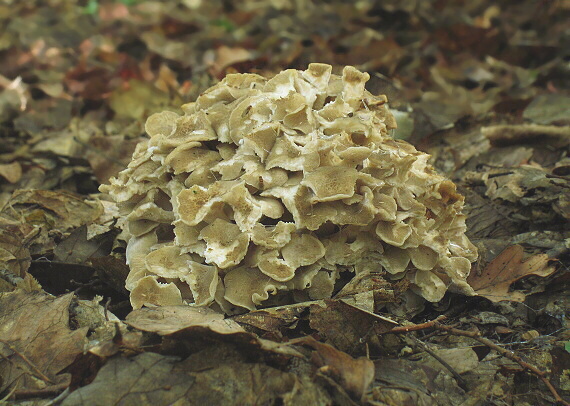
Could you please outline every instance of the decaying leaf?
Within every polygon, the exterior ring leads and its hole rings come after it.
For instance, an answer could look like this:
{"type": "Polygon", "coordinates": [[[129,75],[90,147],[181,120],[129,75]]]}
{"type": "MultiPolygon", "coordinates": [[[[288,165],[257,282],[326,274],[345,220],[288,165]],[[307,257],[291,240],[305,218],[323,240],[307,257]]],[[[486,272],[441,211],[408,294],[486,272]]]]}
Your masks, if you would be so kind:
{"type": "Polygon", "coordinates": [[[87,226],[82,226],[77,228],[66,238],[62,241],[54,248],[55,260],[75,264],[83,264],[88,260],[95,257],[102,257],[110,251],[113,240],[113,236],[107,236],[110,238],[105,238],[105,236],[99,236],[89,239],[87,238],[87,226]]]}
{"type": "Polygon", "coordinates": [[[568,112],[570,108],[570,97],[561,93],[554,93],[552,94],[546,94],[537,96],[524,110],[523,117],[538,123],[550,124],[551,123],[569,123],[568,112]]]}
{"type": "Polygon", "coordinates": [[[294,327],[300,318],[302,313],[306,310],[309,305],[305,303],[298,303],[300,304],[295,304],[277,307],[273,307],[257,310],[232,317],[233,320],[245,326],[250,326],[265,332],[278,334],[294,327]]]}
{"type": "Polygon", "coordinates": [[[63,191],[35,190],[17,190],[2,211],[3,216],[24,220],[29,224],[36,224],[63,231],[86,224],[94,220],[102,214],[103,208],[100,202],[87,200],[77,195],[63,191]]]}
{"type": "Polygon", "coordinates": [[[128,163],[136,145],[140,141],[137,139],[126,139],[124,135],[108,136],[97,135],[90,137],[88,142],[89,148],[86,154],[86,157],[90,164],[97,179],[101,183],[105,183],[111,176],[115,176],[119,171],[124,169],[128,163]]]}
{"type": "Polygon", "coordinates": [[[102,257],[92,258],[90,262],[95,269],[100,279],[116,291],[127,296],[128,292],[125,288],[125,281],[129,271],[128,267],[124,261],[111,255],[102,257]]]}
{"type": "Polygon", "coordinates": [[[163,306],[155,308],[143,308],[132,311],[126,318],[126,322],[133,327],[145,331],[154,332],[163,335],[169,334],[194,326],[204,326],[220,334],[227,334],[239,332],[244,332],[243,328],[233,320],[228,319],[224,319],[224,315],[208,308],[183,306],[163,306]]]}
{"type": "Polygon", "coordinates": [[[23,290],[17,290],[13,292],[0,294],[0,393],[7,389],[40,389],[48,385],[69,383],[69,375],[57,375],[61,370],[71,364],[75,357],[83,351],[87,328],[73,330],[69,329],[69,306],[74,294],[69,294],[56,298],[41,292],[28,293],[23,290]]]}
{"type": "Polygon", "coordinates": [[[218,77],[223,73],[224,69],[236,63],[243,62],[249,60],[251,60],[254,55],[254,53],[249,50],[243,48],[237,47],[231,48],[223,45],[215,50],[215,54],[214,59],[210,63],[210,71],[213,77],[218,77]]]}
{"type": "Polygon", "coordinates": [[[202,404],[207,405],[221,405],[228,404],[245,405],[280,404],[290,406],[305,404],[323,405],[332,404],[326,393],[308,380],[303,380],[292,374],[261,364],[232,363],[219,365],[199,371],[194,371],[191,363],[183,362],[177,357],[160,355],[155,353],[148,352],[129,358],[116,357],[110,360],[99,372],[93,383],[75,391],[63,401],[62,406],[82,405],[87,398],[91,405],[190,405],[202,404]]]}
{"type": "Polygon", "coordinates": [[[294,341],[297,344],[302,344],[312,347],[315,351],[312,357],[313,362],[320,368],[322,372],[338,380],[345,390],[357,399],[361,399],[368,388],[374,379],[375,372],[374,363],[368,359],[363,357],[355,359],[330,345],[319,342],[308,336],[294,341]]]}
{"type": "Polygon", "coordinates": [[[22,174],[22,170],[21,165],[17,162],[13,162],[9,164],[0,164],[0,176],[6,180],[11,183],[16,183],[21,178],[22,174]]]}
{"type": "MultiPolygon", "coordinates": [[[[433,353],[446,362],[453,370],[459,374],[462,374],[472,370],[478,366],[479,360],[476,353],[472,349],[467,347],[468,348],[446,348],[432,351],[433,353]]],[[[436,370],[439,369],[441,364],[434,358],[430,354],[426,354],[422,363],[423,365],[428,366],[436,370]]]]}
{"type": "Polygon", "coordinates": [[[378,341],[377,335],[388,331],[398,324],[391,320],[346,303],[341,300],[325,300],[323,305],[316,304],[311,306],[310,321],[310,326],[326,338],[326,340],[340,350],[350,354],[363,353],[365,342],[377,349],[380,345],[378,341]]]}
{"type": "Polygon", "coordinates": [[[133,79],[129,81],[128,85],[121,89],[116,90],[110,97],[109,104],[118,116],[137,120],[158,110],[170,103],[169,96],[149,83],[133,79]]]}
{"type": "Polygon", "coordinates": [[[555,148],[560,148],[568,145],[570,138],[570,127],[562,127],[543,125],[529,124],[523,125],[501,125],[485,127],[481,129],[482,134],[494,145],[502,145],[543,143],[550,145],[555,148]]]}
{"type": "Polygon", "coordinates": [[[17,276],[23,277],[30,265],[31,259],[28,247],[28,242],[29,238],[33,238],[35,229],[27,224],[3,224],[0,228],[0,261],[3,265],[4,269],[17,276]]]}
{"type": "Polygon", "coordinates": [[[512,245],[500,253],[495,259],[491,261],[481,273],[472,272],[468,278],[468,282],[474,289],[478,295],[485,297],[494,302],[498,302],[503,300],[524,301],[525,295],[521,292],[509,291],[509,288],[512,283],[528,275],[547,276],[554,272],[555,268],[549,264],[550,260],[547,254],[536,254],[524,260],[524,248],[520,245],[512,245]]]}

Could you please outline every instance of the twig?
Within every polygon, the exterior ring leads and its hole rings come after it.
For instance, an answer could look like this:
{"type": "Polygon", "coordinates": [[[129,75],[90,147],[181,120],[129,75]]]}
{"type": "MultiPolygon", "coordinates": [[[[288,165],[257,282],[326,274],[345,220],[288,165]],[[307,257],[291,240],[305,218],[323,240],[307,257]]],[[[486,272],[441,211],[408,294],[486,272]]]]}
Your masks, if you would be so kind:
{"type": "Polygon", "coordinates": [[[471,338],[496,351],[503,356],[517,363],[537,376],[547,387],[555,399],[557,403],[566,406],[570,406],[570,403],[564,400],[558,393],[556,389],[547,378],[547,373],[539,369],[535,366],[525,361],[513,352],[507,349],[501,347],[490,340],[481,336],[479,332],[473,332],[462,330],[456,328],[435,323],[435,327],[440,330],[446,331],[450,334],[471,338]]]}
{"type": "Polygon", "coordinates": [[[413,336],[409,336],[414,342],[417,345],[424,351],[426,352],[436,360],[450,372],[457,381],[459,386],[463,389],[467,391],[467,383],[455,369],[428,347],[425,343],[413,336]]]}
{"type": "MultiPolygon", "coordinates": [[[[525,361],[519,356],[507,349],[503,348],[492,341],[481,336],[479,332],[472,332],[458,329],[454,327],[441,324],[441,321],[445,320],[446,316],[442,315],[431,321],[419,324],[397,327],[382,334],[395,333],[404,333],[432,328],[444,331],[450,334],[471,338],[496,351],[501,355],[517,363],[537,376],[546,386],[555,399],[558,405],[570,406],[570,403],[564,400],[558,393],[556,389],[548,379],[546,372],[541,370],[535,366],[525,361]]],[[[433,354],[428,351],[427,346],[423,349],[445,366],[453,374],[452,370],[433,354]]],[[[421,343],[418,339],[417,341],[421,343]]]]}
{"type": "Polygon", "coordinates": [[[433,320],[423,323],[419,324],[415,324],[404,326],[396,327],[390,330],[385,332],[385,334],[392,333],[406,333],[412,331],[416,331],[430,328],[434,327],[439,323],[447,319],[447,316],[442,315],[433,320]]]}
{"type": "Polygon", "coordinates": [[[67,382],[64,384],[58,384],[46,387],[42,389],[35,389],[19,390],[14,392],[11,399],[19,400],[35,398],[50,398],[58,395],[64,391],[68,386],[67,382]]]}
{"type": "Polygon", "coordinates": [[[109,306],[111,302],[111,298],[109,297],[105,303],[104,310],[104,316],[106,321],[108,322],[109,320],[109,306]]]}
{"type": "MultiPolygon", "coordinates": [[[[22,359],[35,373],[39,378],[46,382],[53,384],[54,382],[37,368],[25,355],[21,353],[17,350],[14,347],[4,340],[0,339],[0,343],[1,343],[7,346],[11,351],[22,359]]],[[[11,361],[7,358],[3,356],[6,360],[10,362],[11,361]]]]}

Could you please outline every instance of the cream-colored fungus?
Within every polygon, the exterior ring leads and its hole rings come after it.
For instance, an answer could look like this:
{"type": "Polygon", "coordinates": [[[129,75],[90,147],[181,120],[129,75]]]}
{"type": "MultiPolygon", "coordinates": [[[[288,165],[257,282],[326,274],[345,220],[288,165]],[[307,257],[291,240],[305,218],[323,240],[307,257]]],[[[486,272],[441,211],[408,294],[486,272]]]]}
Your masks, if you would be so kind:
{"type": "Polygon", "coordinates": [[[199,96],[195,103],[183,105],[184,116],[168,111],[151,115],[145,126],[150,139],[138,146],[127,169],[100,189],[115,199],[127,221],[127,259],[131,270],[126,282],[134,309],[147,304],[162,305],[181,304],[212,305],[227,313],[256,308],[273,294],[288,292],[304,293],[290,296],[317,299],[330,297],[340,272],[379,272],[392,280],[407,278],[414,292],[430,301],[439,301],[448,289],[472,295],[473,291],[465,281],[477,251],[465,236],[465,217],[461,214],[463,199],[452,182],[437,174],[427,162],[428,156],[406,142],[392,139],[388,132],[396,124],[386,105],[386,96],[375,96],[364,89],[369,75],[347,66],[341,76],[331,74],[331,66],[312,63],[306,71],[286,70],[269,80],[254,74],[232,74],[199,96]]]}

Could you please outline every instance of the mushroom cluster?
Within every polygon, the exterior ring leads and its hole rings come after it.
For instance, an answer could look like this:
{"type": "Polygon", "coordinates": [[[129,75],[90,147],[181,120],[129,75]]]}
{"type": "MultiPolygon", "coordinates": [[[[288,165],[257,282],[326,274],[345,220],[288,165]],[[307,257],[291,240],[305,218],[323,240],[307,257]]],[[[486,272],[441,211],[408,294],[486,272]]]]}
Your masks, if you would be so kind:
{"type": "Polygon", "coordinates": [[[430,301],[439,301],[448,289],[474,294],[465,280],[478,253],[465,235],[465,217],[461,213],[463,199],[452,182],[437,174],[427,161],[429,157],[406,142],[392,139],[387,132],[396,125],[383,96],[374,96],[364,88],[369,75],[347,66],[341,76],[332,74],[329,64],[311,64],[306,71],[286,70],[269,79],[255,74],[231,74],[199,96],[196,101],[182,106],[183,116],[169,110],[149,116],[145,128],[151,139],[139,144],[128,167],[101,189],[111,195],[126,218],[127,259],[130,270],[126,283],[134,309],[146,304],[163,305],[191,304],[216,307],[227,313],[255,308],[274,294],[288,293],[296,300],[330,298],[341,272],[383,272],[387,280],[409,279],[412,291],[430,301]]]}

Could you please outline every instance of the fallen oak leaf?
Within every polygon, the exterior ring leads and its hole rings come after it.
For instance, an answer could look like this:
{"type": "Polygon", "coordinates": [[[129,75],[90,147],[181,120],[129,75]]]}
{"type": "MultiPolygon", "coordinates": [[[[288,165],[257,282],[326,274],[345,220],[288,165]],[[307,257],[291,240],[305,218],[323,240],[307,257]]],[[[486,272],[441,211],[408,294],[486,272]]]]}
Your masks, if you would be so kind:
{"type": "Polygon", "coordinates": [[[547,276],[551,274],[555,271],[555,267],[550,264],[551,258],[546,254],[537,254],[523,260],[524,254],[524,248],[520,245],[516,244],[508,247],[504,250],[486,266],[484,270],[480,273],[472,272],[467,281],[473,288],[477,294],[495,302],[506,300],[523,302],[526,296],[523,292],[509,291],[510,285],[516,281],[528,275],[547,276]]]}

